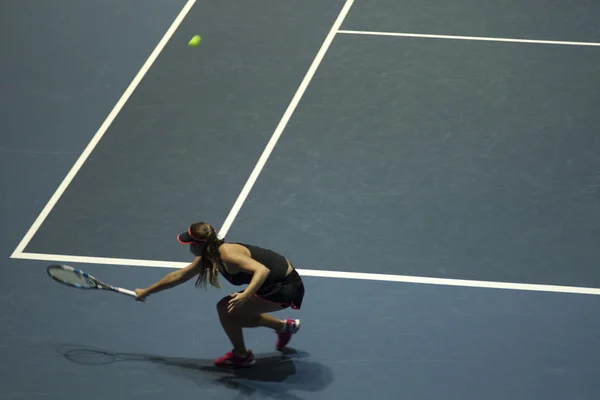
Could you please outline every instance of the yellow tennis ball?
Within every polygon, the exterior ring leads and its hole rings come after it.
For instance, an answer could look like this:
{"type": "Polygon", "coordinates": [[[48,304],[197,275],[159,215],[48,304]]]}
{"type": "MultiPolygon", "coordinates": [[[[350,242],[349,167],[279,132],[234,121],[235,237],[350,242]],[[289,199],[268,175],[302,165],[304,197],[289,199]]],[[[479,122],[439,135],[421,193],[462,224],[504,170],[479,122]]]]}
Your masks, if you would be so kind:
{"type": "Polygon", "coordinates": [[[196,35],[189,41],[188,46],[191,47],[197,47],[199,44],[201,40],[201,37],[198,35],[196,35]]]}

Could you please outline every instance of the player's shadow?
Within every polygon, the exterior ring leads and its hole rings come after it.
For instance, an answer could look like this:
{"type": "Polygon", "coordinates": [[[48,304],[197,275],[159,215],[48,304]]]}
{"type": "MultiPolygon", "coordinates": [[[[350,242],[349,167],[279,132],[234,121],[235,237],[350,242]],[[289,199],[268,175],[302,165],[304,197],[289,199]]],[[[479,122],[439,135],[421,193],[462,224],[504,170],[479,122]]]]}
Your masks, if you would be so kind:
{"type": "Polygon", "coordinates": [[[207,388],[216,384],[239,392],[240,396],[244,397],[256,394],[261,398],[288,399],[300,399],[292,394],[288,391],[320,392],[324,390],[333,380],[333,376],[329,368],[321,364],[303,359],[311,355],[291,349],[266,355],[256,355],[257,361],[256,365],[250,368],[222,368],[214,366],[213,360],[161,356],[157,355],[133,353],[113,352],[87,346],[71,345],[59,345],[56,350],[70,362],[87,365],[104,365],[119,362],[145,362],[157,365],[163,370],[179,377],[184,377],[193,381],[200,387],[207,388]]]}

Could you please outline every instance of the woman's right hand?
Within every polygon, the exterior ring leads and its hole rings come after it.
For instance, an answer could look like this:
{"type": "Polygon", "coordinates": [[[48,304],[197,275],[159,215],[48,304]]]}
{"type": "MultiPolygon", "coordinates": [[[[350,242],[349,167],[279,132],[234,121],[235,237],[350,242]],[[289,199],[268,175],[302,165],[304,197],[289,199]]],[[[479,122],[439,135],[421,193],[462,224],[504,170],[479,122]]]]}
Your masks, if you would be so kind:
{"type": "Polygon", "coordinates": [[[135,289],[134,291],[136,294],[136,299],[137,301],[141,301],[143,302],[148,295],[148,293],[146,289],[135,289]]]}

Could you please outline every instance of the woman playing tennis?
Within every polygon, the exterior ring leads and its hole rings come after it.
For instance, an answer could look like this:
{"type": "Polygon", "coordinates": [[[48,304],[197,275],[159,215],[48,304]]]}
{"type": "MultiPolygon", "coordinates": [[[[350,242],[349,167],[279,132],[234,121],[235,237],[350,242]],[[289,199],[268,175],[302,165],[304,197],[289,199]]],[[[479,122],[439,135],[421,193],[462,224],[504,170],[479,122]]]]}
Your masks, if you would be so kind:
{"type": "Polygon", "coordinates": [[[217,303],[217,309],[221,324],[234,349],[215,361],[215,365],[222,366],[249,367],[256,363],[251,350],[245,348],[242,328],[266,327],[274,330],[277,334],[276,348],[280,350],[287,345],[300,326],[300,321],[296,319],[281,320],[266,314],[288,308],[299,310],[304,296],[304,286],[301,278],[290,262],[284,257],[275,252],[251,245],[239,243],[227,243],[218,237],[215,229],[209,223],[199,222],[191,225],[187,231],[178,235],[179,242],[190,246],[190,250],[196,257],[187,267],[172,272],[148,288],[135,290],[137,299],[141,300],[150,295],[185,282],[197,276],[196,286],[205,287],[209,284],[219,289],[218,275],[220,274],[233,285],[238,286],[246,284],[245,290],[226,296],[217,303]]]}

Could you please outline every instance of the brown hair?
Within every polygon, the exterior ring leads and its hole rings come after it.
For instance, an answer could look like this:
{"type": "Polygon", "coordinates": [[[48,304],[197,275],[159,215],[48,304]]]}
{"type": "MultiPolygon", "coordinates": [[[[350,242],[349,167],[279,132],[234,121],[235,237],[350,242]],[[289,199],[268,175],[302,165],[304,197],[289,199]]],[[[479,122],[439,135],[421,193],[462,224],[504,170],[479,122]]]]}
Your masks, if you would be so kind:
{"type": "Polygon", "coordinates": [[[201,266],[199,275],[195,285],[198,287],[207,287],[207,283],[216,288],[221,288],[221,287],[218,281],[219,269],[219,265],[222,261],[220,257],[219,248],[225,241],[218,237],[215,229],[210,224],[202,222],[191,224],[190,228],[190,232],[193,237],[200,240],[205,240],[201,261],[201,266]]]}

